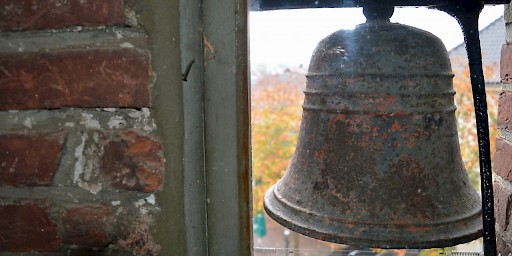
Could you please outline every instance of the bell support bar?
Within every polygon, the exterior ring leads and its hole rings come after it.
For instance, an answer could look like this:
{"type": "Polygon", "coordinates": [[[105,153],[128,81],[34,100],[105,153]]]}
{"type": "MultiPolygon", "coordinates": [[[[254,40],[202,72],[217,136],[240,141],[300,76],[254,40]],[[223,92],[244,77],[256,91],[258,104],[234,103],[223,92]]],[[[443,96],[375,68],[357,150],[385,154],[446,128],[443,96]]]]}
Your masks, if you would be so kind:
{"type": "MultiPolygon", "coordinates": [[[[316,8],[339,8],[362,7],[362,6],[374,3],[379,5],[404,6],[430,6],[434,7],[438,6],[449,5],[455,2],[459,2],[460,1],[446,0],[383,0],[379,1],[359,0],[252,0],[254,1],[251,5],[251,9],[255,11],[275,10],[286,9],[316,8]]],[[[485,5],[506,4],[510,2],[510,0],[481,0],[479,2],[485,5]]]]}

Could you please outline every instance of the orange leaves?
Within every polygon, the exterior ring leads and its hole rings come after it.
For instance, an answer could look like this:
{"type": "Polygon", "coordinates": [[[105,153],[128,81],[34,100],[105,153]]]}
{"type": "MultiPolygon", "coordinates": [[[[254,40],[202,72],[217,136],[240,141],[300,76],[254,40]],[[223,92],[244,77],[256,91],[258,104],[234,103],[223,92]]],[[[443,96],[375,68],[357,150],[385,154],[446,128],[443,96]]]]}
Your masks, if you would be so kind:
{"type": "MultiPolygon", "coordinates": [[[[479,167],[479,158],[475,116],[474,111],[473,98],[468,65],[460,60],[453,60],[454,72],[455,76],[453,82],[456,93],[455,97],[457,124],[461,152],[468,174],[473,185],[479,191],[480,184],[479,167]]],[[[495,142],[497,134],[497,114],[498,106],[499,86],[495,85],[486,85],[487,102],[489,119],[489,127],[491,147],[491,157],[493,157],[495,150],[495,142]]],[[[492,77],[492,74],[498,70],[497,65],[483,67],[485,77],[492,77]]]]}
{"type": "Polygon", "coordinates": [[[252,92],[251,110],[252,138],[253,180],[253,209],[255,214],[263,211],[263,197],[267,189],[281,178],[285,171],[293,154],[295,148],[299,130],[302,110],[302,104],[304,96],[302,92],[305,85],[305,81],[304,74],[300,74],[293,72],[286,72],[281,74],[265,76],[252,86],[252,92]]]}

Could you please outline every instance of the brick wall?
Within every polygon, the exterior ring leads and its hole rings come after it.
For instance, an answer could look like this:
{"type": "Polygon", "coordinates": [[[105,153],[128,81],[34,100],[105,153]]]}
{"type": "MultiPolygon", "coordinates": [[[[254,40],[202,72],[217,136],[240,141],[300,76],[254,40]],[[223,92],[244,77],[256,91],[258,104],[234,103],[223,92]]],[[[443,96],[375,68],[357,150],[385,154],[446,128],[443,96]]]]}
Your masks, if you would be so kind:
{"type": "Polygon", "coordinates": [[[498,252],[502,255],[510,255],[512,252],[512,227],[510,222],[512,202],[512,14],[512,10],[510,6],[505,6],[505,12],[506,34],[506,43],[502,48],[500,73],[502,82],[502,89],[499,100],[498,121],[498,126],[499,134],[496,144],[496,152],[494,156],[494,186],[495,208],[497,235],[497,242],[498,252]]]}
{"type": "Polygon", "coordinates": [[[0,252],[66,252],[76,250],[99,250],[115,254],[156,255],[159,249],[150,232],[155,217],[159,210],[153,193],[163,189],[164,169],[163,147],[153,117],[151,88],[155,79],[152,68],[147,36],[139,20],[138,1],[118,0],[0,0],[0,252]]]}

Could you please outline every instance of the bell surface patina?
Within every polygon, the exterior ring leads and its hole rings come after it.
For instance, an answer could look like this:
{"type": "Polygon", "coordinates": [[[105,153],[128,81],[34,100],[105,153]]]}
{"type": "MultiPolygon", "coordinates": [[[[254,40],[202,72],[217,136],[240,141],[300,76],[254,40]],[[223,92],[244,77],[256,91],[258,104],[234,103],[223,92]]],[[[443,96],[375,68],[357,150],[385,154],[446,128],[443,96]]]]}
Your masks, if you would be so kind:
{"type": "Polygon", "coordinates": [[[409,26],[394,23],[375,17],[351,30],[340,30],[323,39],[314,51],[308,70],[302,121],[295,154],[283,178],[266,193],[264,204],[268,214],[279,223],[292,230],[317,239],[338,243],[369,247],[388,248],[421,248],[446,247],[480,238],[482,226],[480,198],[471,185],[461,158],[456,126],[451,67],[446,50],[440,39],[429,33],[409,26]]]}

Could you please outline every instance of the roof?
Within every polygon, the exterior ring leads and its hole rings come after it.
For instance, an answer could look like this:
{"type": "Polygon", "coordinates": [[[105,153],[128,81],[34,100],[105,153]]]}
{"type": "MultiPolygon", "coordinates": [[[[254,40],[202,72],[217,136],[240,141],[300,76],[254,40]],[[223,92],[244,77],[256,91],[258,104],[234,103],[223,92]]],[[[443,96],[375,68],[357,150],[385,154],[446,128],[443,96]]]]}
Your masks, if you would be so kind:
{"type": "MultiPolygon", "coordinates": [[[[480,30],[480,40],[482,55],[483,66],[490,66],[499,67],[502,45],[505,44],[505,24],[503,15],[484,28],[480,30]]],[[[464,41],[449,51],[449,55],[452,60],[452,65],[453,69],[458,67],[454,65],[453,60],[460,59],[467,67],[467,55],[464,41]]],[[[500,76],[498,70],[489,77],[486,77],[487,84],[496,84],[500,83],[500,76]]]]}

